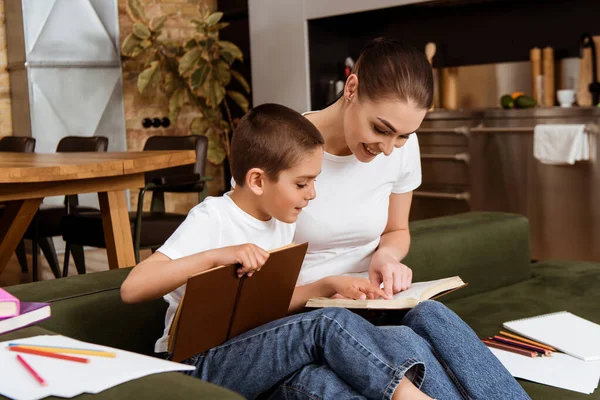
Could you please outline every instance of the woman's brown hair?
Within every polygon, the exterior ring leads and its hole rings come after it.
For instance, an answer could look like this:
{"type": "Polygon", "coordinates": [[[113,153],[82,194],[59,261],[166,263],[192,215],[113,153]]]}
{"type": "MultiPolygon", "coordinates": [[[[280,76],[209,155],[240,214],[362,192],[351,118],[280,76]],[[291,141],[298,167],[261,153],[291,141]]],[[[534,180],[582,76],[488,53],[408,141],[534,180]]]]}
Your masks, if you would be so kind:
{"type": "Polygon", "coordinates": [[[354,66],[353,71],[359,78],[358,91],[359,96],[374,101],[385,99],[396,99],[413,102],[420,108],[427,109],[431,107],[433,99],[433,76],[431,67],[423,52],[410,45],[394,40],[378,38],[370,42],[363,50],[354,66]]]}

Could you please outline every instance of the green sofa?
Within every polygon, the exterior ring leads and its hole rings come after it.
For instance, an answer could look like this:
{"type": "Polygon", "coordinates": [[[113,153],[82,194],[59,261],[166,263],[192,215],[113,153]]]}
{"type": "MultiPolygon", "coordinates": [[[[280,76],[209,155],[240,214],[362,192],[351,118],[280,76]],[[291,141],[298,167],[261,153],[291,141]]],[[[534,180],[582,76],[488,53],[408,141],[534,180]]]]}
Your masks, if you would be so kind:
{"type": "MultiPolygon", "coordinates": [[[[600,263],[561,261],[530,262],[528,222],[524,217],[512,214],[477,212],[419,221],[411,223],[412,240],[411,249],[405,263],[413,268],[415,281],[429,280],[458,274],[470,285],[439,299],[458,314],[482,337],[497,333],[504,321],[557,311],[567,310],[600,324],[600,263]]],[[[162,331],[166,304],[161,300],[135,305],[122,304],[118,289],[130,270],[124,269],[8,287],[8,291],[25,301],[46,301],[52,303],[52,317],[36,326],[1,336],[0,341],[18,337],[53,332],[83,340],[151,355],[154,342],[162,331]]],[[[116,387],[93,397],[111,399],[129,398],[160,399],[194,398],[199,399],[239,399],[236,394],[179,373],[166,373],[146,377],[116,387]]],[[[520,382],[533,399],[600,399],[600,389],[590,396],[529,382],[520,382]]],[[[92,397],[83,394],[80,398],[92,397]]]]}

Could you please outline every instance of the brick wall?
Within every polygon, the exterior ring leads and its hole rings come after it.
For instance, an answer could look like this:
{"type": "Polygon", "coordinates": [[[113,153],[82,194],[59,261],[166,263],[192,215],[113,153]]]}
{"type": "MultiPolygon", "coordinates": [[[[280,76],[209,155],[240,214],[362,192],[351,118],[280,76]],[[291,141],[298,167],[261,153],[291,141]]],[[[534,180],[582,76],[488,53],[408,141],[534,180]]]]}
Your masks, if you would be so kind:
{"type": "Polygon", "coordinates": [[[7,69],[7,59],[6,40],[5,23],[4,0],[0,0],[0,136],[9,136],[13,134],[12,125],[9,76],[7,69]]]}

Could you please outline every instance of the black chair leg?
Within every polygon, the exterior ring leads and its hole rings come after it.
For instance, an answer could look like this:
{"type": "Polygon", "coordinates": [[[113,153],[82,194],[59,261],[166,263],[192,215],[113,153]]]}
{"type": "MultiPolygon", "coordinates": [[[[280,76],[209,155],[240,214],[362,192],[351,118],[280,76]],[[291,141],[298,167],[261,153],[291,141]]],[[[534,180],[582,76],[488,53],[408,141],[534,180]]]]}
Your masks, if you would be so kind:
{"type": "Polygon", "coordinates": [[[63,267],[62,276],[63,278],[68,276],[68,272],[70,255],[70,245],[67,241],[65,244],[65,250],[64,254],[63,267]]]}
{"type": "Polygon", "coordinates": [[[83,246],[77,245],[71,245],[71,250],[75,263],[78,274],[85,274],[86,272],[85,258],[83,246]]]}
{"type": "Polygon", "coordinates": [[[39,245],[55,277],[55,278],[59,278],[61,275],[59,268],[59,264],[55,248],[53,241],[51,237],[41,237],[37,240],[39,240],[39,245]]]}
{"type": "Polygon", "coordinates": [[[15,251],[19,264],[20,264],[21,270],[24,274],[28,272],[28,266],[27,262],[25,244],[24,239],[22,239],[19,243],[15,251]]]}
{"type": "Polygon", "coordinates": [[[35,237],[32,241],[32,281],[34,282],[38,281],[38,252],[39,252],[37,239],[36,241],[35,237]]]}

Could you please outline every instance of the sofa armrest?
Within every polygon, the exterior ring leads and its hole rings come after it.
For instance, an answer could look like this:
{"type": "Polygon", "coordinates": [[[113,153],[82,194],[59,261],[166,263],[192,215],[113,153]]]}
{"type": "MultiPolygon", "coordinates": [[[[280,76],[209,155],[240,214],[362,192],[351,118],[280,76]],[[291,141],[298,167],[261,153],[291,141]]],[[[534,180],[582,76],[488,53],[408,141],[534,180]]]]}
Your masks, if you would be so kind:
{"type": "Polygon", "coordinates": [[[5,289],[23,301],[51,303],[52,317],[38,324],[40,327],[78,339],[149,355],[153,354],[154,343],[162,334],[164,327],[164,317],[167,306],[166,302],[162,299],[136,304],[126,304],[122,302],[119,288],[131,269],[127,268],[51,280],[6,287],[5,289]]]}
{"type": "Polygon", "coordinates": [[[413,269],[414,275],[413,281],[424,281],[457,275],[470,284],[466,287],[442,298],[444,301],[487,291],[506,286],[530,278],[532,274],[529,241],[529,225],[527,219],[520,215],[495,212],[472,212],[451,216],[415,221],[410,224],[411,238],[411,245],[409,253],[403,262],[413,269]]]}

